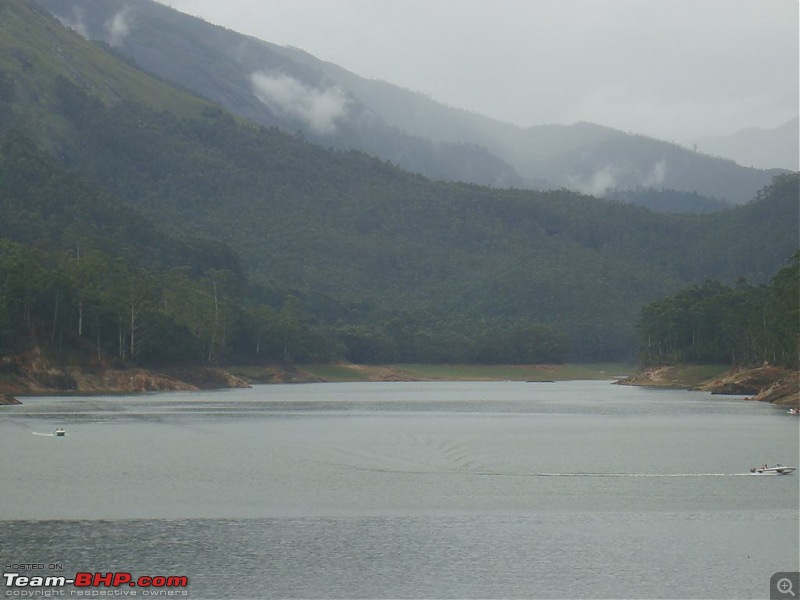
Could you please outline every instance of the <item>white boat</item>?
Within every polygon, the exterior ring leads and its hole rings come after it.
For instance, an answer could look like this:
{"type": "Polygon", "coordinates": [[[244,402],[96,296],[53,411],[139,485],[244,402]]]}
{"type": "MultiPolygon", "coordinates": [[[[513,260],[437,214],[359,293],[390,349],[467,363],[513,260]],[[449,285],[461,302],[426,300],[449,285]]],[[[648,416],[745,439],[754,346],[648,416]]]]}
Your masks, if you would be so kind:
{"type": "Polygon", "coordinates": [[[66,434],[66,430],[62,428],[57,428],[55,431],[55,435],[58,437],[64,437],[66,434]]]}
{"type": "Polygon", "coordinates": [[[790,408],[787,412],[792,415],[800,415],[800,408],[790,408]]]}
{"type": "Polygon", "coordinates": [[[793,467],[788,467],[781,464],[776,464],[775,466],[771,467],[764,465],[760,467],[751,467],[750,472],[754,474],[769,475],[787,475],[793,473],[796,469],[793,467]]]}

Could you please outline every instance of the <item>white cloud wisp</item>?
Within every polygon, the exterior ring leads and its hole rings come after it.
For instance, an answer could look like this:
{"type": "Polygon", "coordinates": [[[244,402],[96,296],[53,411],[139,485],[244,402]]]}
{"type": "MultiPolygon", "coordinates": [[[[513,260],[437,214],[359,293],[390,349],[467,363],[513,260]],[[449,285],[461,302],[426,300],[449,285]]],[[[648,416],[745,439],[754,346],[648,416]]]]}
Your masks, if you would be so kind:
{"type": "Polygon", "coordinates": [[[283,73],[272,74],[263,72],[254,72],[250,78],[254,93],[258,99],[272,110],[298,119],[304,123],[316,134],[331,134],[335,132],[338,119],[346,115],[348,101],[343,91],[337,87],[329,87],[321,90],[307,85],[301,81],[283,73]]]}

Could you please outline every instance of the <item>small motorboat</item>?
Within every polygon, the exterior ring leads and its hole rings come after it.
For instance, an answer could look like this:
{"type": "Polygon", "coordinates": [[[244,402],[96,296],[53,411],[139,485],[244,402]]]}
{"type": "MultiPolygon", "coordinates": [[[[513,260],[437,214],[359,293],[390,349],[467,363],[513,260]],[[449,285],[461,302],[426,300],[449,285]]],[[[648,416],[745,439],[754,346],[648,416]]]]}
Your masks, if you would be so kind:
{"type": "Polygon", "coordinates": [[[793,473],[796,469],[793,467],[788,467],[779,463],[774,466],[770,467],[766,464],[760,467],[753,467],[749,470],[752,474],[771,475],[787,475],[793,473]]]}
{"type": "Polygon", "coordinates": [[[64,437],[66,434],[66,430],[62,428],[57,428],[55,431],[55,436],[58,437],[64,437]]]}
{"type": "Polygon", "coordinates": [[[791,408],[786,412],[791,415],[800,415],[800,408],[791,408]]]}

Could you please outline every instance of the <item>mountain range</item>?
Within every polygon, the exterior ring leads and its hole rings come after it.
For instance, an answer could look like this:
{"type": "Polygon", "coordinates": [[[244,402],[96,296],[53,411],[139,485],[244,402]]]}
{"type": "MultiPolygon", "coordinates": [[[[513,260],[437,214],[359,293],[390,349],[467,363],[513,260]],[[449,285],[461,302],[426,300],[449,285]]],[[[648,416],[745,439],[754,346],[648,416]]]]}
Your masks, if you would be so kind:
{"type": "Polygon", "coordinates": [[[800,127],[800,118],[795,118],[775,128],[746,128],[729,135],[703,137],[692,140],[693,144],[704,152],[732,158],[739,164],[762,168],[771,168],[778,167],[797,172],[800,165],[800,143],[797,138],[800,127]]]}
{"type": "MultiPolygon", "coordinates": [[[[750,200],[780,170],[748,167],[671,143],[590,123],[520,127],[438,103],[427,96],[381,81],[364,78],[295,48],[277,46],[185,15],[150,0],[36,0],[66,24],[88,38],[101,41],[148,72],[220,104],[233,113],[267,126],[274,125],[288,132],[302,131],[305,138],[327,147],[360,150],[434,179],[533,189],[567,188],[596,196],[624,192],[625,201],[636,203],[638,190],[668,190],[691,195],[692,203],[682,202],[683,209],[692,205],[701,211],[718,209],[725,202],[737,204],[750,200]]],[[[647,205],[653,209],[674,210],[665,196],[663,205],[647,205]]],[[[718,149],[708,143],[703,149],[718,149]]]]}
{"type": "MultiPolygon", "coordinates": [[[[664,214],[563,189],[542,191],[432,180],[361,151],[316,144],[307,130],[286,132],[277,121],[269,126],[233,113],[196,92],[140,69],[108,39],[91,44],[31,1],[5,0],[0,3],[0,239],[0,351],[38,339],[60,348],[69,342],[89,356],[109,352],[162,360],[335,359],[427,361],[590,360],[632,358],[636,348],[636,321],[643,304],[709,278],[765,284],[798,249],[798,175],[781,174],[742,205],[701,216],[664,214]]],[[[552,129],[553,143],[571,147],[570,134],[584,128],[599,134],[602,127],[552,129]]],[[[194,67],[205,73],[224,58],[210,52],[194,67]]],[[[110,34],[136,31],[113,20],[103,26],[110,34]]],[[[164,13],[166,21],[185,17],[154,4],[141,4],[164,13]]],[[[166,37],[162,29],[143,28],[155,40],[166,37]]],[[[189,18],[191,27],[208,25],[189,18]]]]}

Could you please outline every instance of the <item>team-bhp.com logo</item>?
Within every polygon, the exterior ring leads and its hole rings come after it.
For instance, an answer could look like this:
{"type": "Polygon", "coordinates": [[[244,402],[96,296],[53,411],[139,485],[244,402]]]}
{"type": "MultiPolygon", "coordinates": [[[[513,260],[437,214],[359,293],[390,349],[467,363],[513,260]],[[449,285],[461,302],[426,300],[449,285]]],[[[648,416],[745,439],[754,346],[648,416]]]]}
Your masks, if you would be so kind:
{"type": "MultiPolygon", "coordinates": [[[[97,588],[119,588],[129,592],[123,595],[137,595],[135,590],[130,590],[125,588],[140,588],[141,595],[148,596],[178,595],[173,592],[188,586],[188,576],[142,576],[134,578],[129,572],[78,572],[71,578],[60,576],[27,575],[5,572],[3,578],[6,587],[18,589],[41,588],[53,589],[72,585],[76,588],[83,588],[84,593],[73,589],[79,593],[70,595],[100,596],[109,594],[99,594],[97,588]],[[164,594],[170,589],[172,593],[164,594]]],[[[22,596],[27,594],[13,593],[13,590],[7,590],[6,596],[22,596]]]]}

